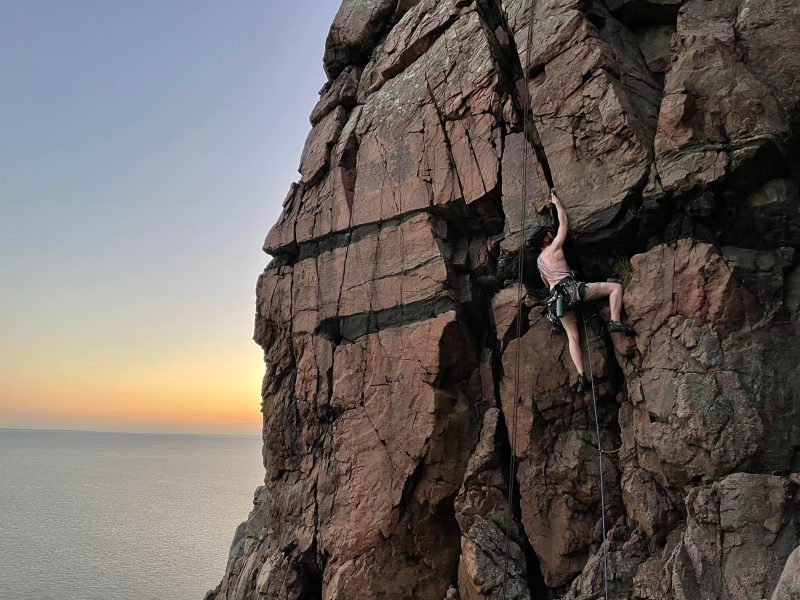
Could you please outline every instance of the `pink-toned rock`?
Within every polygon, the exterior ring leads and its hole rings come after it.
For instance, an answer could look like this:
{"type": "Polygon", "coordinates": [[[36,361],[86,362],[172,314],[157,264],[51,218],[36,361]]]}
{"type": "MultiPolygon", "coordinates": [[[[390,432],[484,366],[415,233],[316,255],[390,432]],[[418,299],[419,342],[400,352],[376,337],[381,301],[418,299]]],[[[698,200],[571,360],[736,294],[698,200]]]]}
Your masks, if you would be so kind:
{"type": "MultiPolygon", "coordinates": [[[[510,340],[516,337],[516,321],[518,314],[518,308],[517,303],[520,293],[523,297],[528,294],[524,289],[520,291],[517,285],[499,291],[492,299],[492,319],[494,323],[498,342],[503,345],[507,344],[510,340]]],[[[522,314],[524,318],[527,313],[526,309],[522,314]]]]}
{"type": "MultiPolygon", "coordinates": [[[[495,44],[475,7],[471,7],[439,34],[425,53],[364,99],[363,105],[354,109],[342,127],[340,106],[312,129],[302,163],[303,182],[290,193],[280,219],[268,235],[264,248],[273,253],[283,253],[286,248],[362,225],[391,219],[416,211],[438,206],[472,204],[498,191],[503,147],[502,117],[504,97],[495,44]],[[332,143],[330,133],[341,127],[337,142],[332,143]]],[[[417,14],[416,9],[403,16],[398,27],[417,14]]]]}
{"type": "Polygon", "coordinates": [[[428,215],[421,214],[413,216],[399,224],[388,224],[375,228],[374,233],[345,245],[298,262],[294,267],[293,278],[294,320],[294,331],[311,331],[326,319],[376,312],[403,305],[409,305],[444,295],[448,274],[446,264],[433,232],[435,221],[428,215]],[[397,247],[404,247],[406,251],[399,257],[396,253],[397,247]]]}
{"type": "Polygon", "coordinates": [[[337,140],[346,120],[346,110],[339,105],[334,111],[328,114],[309,134],[304,147],[299,168],[303,181],[308,184],[313,184],[317,178],[328,165],[333,145],[337,140]]]}
{"type": "Polygon", "coordinates": [[[526,238],[539,227],[549,225],[549,219],[542,214],[546,212],[549,201],[550,192],[544,173],[531,145],[526,140],[520,131],[506,136],[502,164],[502,201],[505,220],[503,238],[500,245],[502,250],[517,250],[522,243],[523,213],[526,238]],[[524,158],[526,144],[528,155],[526,162],[524,158]],[[527,172],[527,182],[523,182],[523,178],[527,172]],[[523,191],[525,191],[525,201],[523,202],[523,191]]]}
{"type": "Polygon", "coordinates": [[[497,115],[502,113],[501,97],[498,93],[499,76],[490,41],[477,13],[473,11],[466,14],[440,36],[426,54],[367,98],[357,132],[360,138],[358,169],[352,212],[352,224],[375,222],[412,210],[453,202],[471,203],[482,198],[497,187],[502,145],[502,138],[497,115]]]}
{"type": "Polygon", "coordinates": [[[320,95],[320,99],[310,115],[310,120],[313,126],[318,123],[334,109],[338,106],[342,106],[346,110],[352,109],[355,104],[356,97],[361,70],[351,66],[346,68],[338,75],[336,79],[328,83],[323,89],[320,95]]]}
{"type": "Polygon", "coordinates": [[[659,539],[664,537],[680,519],[680,514],[668,492],[656,480],[652,474],[642,469],[632,467],[625,470],[621,481],[623,502],[630,520],[651,538],[659,539]]]}
{"type": "Polygon", "coordinates": [[[751,460],[785,469],[793,459],[772,441],[776,435],[794,437],[798,432],[792,424],[776,422],[772,417],[771,400],[794,393],[773,382],[771,374],[784,370],[783,360],[792,360],[797,351],[786,332],[770,324],[770,318],[780,306],[784,264],[779,253],[726,250],[728,258],[715,247],[686,241],[679,241],[676,247],[660,246],[633,259],[634,276],[625,294],[626,307],[637,332],[636,347],[625,360],[629,399],[632,404],[630,418],[621,431],[625,446],[635,451],[638,463],[657,476],[658,481],[682,485],[699,476],[722,476],[751,460]],[[783,357],[753,371],[751,361],[774,352],[783,357]],[[737,333],[744,328],[751,332],[745,335],[737,333]]]}
{"type": "Polygon", "coordinates": [[[397,5],[397,0],[343,0],[332,24],[325,43],[324,66],[329,76],[334,77],[348,65],[365,63],[379,37],[386,27],[397,5]]]}
{"type": "Polygon", "coordinates": [[[743,0],[689,0],[679,14],[673,59],[667,73],[655,144],[656,164],[661,183],[667,191],[684,192],[697,185],[705,186],[717,181],[764,149],[785,143],[790,130],[790,117],[800,99],[798,84],[800,41],[786,32],[800,25],[800,8],[797,3],[785,0],[769,0],[756,7],[743,0]],[[774,58],[779,55],[788,56],[788,63],[780,68],[774,58]]]}
{"type": "Polygon", "coordinates": [[[740,0],[735,17],[735,24],[737,35],[737,45],[741,48],[744,59],[751,70],[769,83],[772,92],[784,111],[791,126],[797,128],[800,104],[800,39],[796,34],[800,26],[800,6],[792,0],[770,0],[760,3],[756,6],[745,0],[740,0]]]}
{"type": "Polygon", "coordinates": [[[331,408],[338,415],[331,432],[332,468],[320,475],[318,486],[330,495],[330,501],[318,509],[319,548],[331,557],[323,583],[323,598],[368,598],[382,595],[388,598],[443,597],[456,568],[458,544],[449,544],[449,536],[458,534],[451,521],[441,515],[448,498],[452,499],[460,486],[469,453],[451,453],[451,442],[473,440],[476,433],[466,395],[437,387],[445,373],[457,383],[462,381],[461,393],[469,392],[468,382],[475,365],[454,315],[449,313],[431,321],[370,335],[352,344],[340,346],[334,355],[331,408]],[[422,569],[412,555],[424,560],[422,569]]]}
{"type": "Polygon", "coordinates": [[[604,557],[602,546],[590,557],[581,573],[572,583],[568,592],[563,596],[564,600],[578,600],[588,598],[603,598],[605,582],[608,581],[609,591],[609,598],[627,597],[631,580],[639,570],[641,565],[648,556],[649,542],[642,532],[620,523],[609,531],[604,543],[608,555],[604,557]]]}
{"type": "Polygon", "coordinates": [[[507,485],[503,474],[507,469],[502,452],[500,411],[494,407],[485,413],[481,438],[468,464],[461,489],[455,501],[456,517],[462,532],[461,549],[458,577],[460,600],[472,600],[509,598],[521,600],[531,598],[528,586],[522,533],[507,499],[507,485]],[[509,546],[509,574],[503,591],[503,570],[507,530],[510,525],[511,539],[509,546]]]}
{"type": "Polygon", "coordinates": [[[668,68],[671,56],[670,49],[674,32],[674,27],[670,25],[661,25],[653,27],[639,29],[635,31],[639,47],[649,70],[655,73],[664,73],[668,68]]]}
{"type": "MultiPolygon", "coordinates": [[[[577,231],[592,232],[610,224],[621,212],[624,201],[644,185],[650,169],[651,157],[648,122],[657,111],[657,83],[647,69],[633,39],[627,41],[620,35],[609,35],[616,46],[609,44],[581,10],[581,2],[549,0],[534,4],[532,42],[530,64],[534,76],[530,83],[531,104],[537,129],[547,156],[554,183],[577,231]],[[625,64],[624,70],[615,68],[619,61],[625,64]],[[643,94],[641,84],[650,90],[643,94]],[[615,76],[617,72],[623,73],[622,79],[615,76]],[[648,98],[642,105],[639,97],[648,98]]],[[[503,4],[514,32],[520,63],[527,66],[528,2],[507,0],[503,4]]],[[[609,28],[618,28],[610,15],[601,15],[609,28]]]]}
{"type": "MultiPolygon", "coordinates": [[[[519,460],[518,475],[521,513],[525,532],[539,559],[545,583],[554,587],[566,584],[582,570],[588,558],[600,517],[600,495],[597,444],[591,394],[576,395],[570,387],[570,372],[574,373],[566,347],[566,335],[553,337],[549,323],[535,308],[531,314],[530,328],[520,340],[511,341],[503,355],[503,370],[505,375],[501,381],[501,398],[508,431],[514,431],[512,415],[516,414],[516,439],[511,443],[519,460]],[[516,352],[522,352],[519,386],[520,401],[514,402],[516,352]]],[[[589,327],[593,358],[593,373],[597,386],[603,447],[610,450],[617,447],[617,440],[611,429],[616,410],[603,343],[592,322],[589,327]]],[[[611,455],[603,462],[609,515],[618,511],[619,501],[616,464],[611,455]]]]}
{"type": "Polygon", "coordinates": [[[403,17],[387,36],[372,62],[367,66],[362,85],[364,97],[378,90],[387,81],[406,69],[425,53],[449,26],[455,23],[469,3],[457,0],[422,0],[403,17]]]}

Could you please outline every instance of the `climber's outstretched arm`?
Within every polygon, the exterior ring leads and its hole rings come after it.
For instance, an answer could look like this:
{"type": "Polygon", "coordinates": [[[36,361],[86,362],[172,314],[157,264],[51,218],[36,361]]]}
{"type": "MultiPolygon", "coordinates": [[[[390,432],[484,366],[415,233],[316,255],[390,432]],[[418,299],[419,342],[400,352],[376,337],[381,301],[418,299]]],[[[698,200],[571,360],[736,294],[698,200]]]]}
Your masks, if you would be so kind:
{"type": "Polygon", "coordinates": [[[556,208],[559,224],[558,230],[552,244],[556,248],[561,248],[565,242],[567,237],[569,223],[568,222],[568,218],[564,209],[554,190],[551,190],[551,202],[556,208]]]}

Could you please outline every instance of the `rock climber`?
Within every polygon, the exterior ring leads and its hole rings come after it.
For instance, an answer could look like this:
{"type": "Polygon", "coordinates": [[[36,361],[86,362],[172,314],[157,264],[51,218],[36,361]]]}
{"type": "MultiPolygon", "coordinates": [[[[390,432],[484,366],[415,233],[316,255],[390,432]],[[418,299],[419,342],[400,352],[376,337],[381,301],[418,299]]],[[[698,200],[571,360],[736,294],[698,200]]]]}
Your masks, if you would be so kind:
{"type": "MultiPolygon", "coordinates": [[[[543,281],[552,290],[559,284],[574,284],[581,302],[587,302],[609,297],[611,319],[607,325],[608,332],[620,332],[631,337],[635,336],[635,330],[621,322],[622,298],[622,287],[620,283],[604,282],[593,282],[587,283],[575,281],[573,273],[566,260],[563,248],[568,232],[568,219],[565,211],[554,190],[551,190],[551,203],[556,208],[559,224],[557,232],[547,230],[542,241],[540,254],[537,260],[537,266],[543,281]]],[[[569,353],[578,373],[577,389],[580,394],[589,386],[584,373],[577,313],[577,308],[564,313],[560,320],[568,337],[569,353]]]]}

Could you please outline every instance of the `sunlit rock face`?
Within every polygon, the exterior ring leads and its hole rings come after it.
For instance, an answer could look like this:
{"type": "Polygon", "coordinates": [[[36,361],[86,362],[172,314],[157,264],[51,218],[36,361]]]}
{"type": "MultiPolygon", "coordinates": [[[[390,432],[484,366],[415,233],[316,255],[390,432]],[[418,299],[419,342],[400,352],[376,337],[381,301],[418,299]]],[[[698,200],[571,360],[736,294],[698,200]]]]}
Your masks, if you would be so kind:
{"type": "Polygon", "coordinates": [[[610,592],[615,599],[800,599],[800,268],[800,137],[800,2],[785,0],[344,0],[328,35],[323,63],[329,78],[311,115],[312,126],[280,218],[267,234],[264,249],[273,257],[257,284],[255,339],[264,349],[263,424],[265,483],[256,492],[253,512],[236,533],[226,572],[210,599],[591,598],[602,592],[606,549],[610,592]],[[557,188],[573,225],[567,256],[584,279],[625,278],[625,310],[638,335],[634,340],[605,332],[603,302],[584,311],[595,394],[577,393],[565,336],[552,332],[542,312],[543,287],[535,273],[535,232],[552,222],[547,203],[551,183],[557,188]],[[598,433],[603,449],[606,538],[602,534],[598,433]],[[507,495],[512,456],[515,492],[507,495]]]}

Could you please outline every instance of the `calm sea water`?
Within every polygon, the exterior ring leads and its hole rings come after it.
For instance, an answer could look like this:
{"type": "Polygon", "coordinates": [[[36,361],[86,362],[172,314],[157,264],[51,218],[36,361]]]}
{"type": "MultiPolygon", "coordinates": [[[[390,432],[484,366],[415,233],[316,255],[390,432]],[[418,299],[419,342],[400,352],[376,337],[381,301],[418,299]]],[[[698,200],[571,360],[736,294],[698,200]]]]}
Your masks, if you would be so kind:
{"type": "Polygon", "coordinates": [[[0,599],[5,600],[198,600],[221,580],[234,530],[252,508],[252,493],[263,477],[260,455],[260,439],[256,436],[208,436],[0,430],[0,599]]]}

